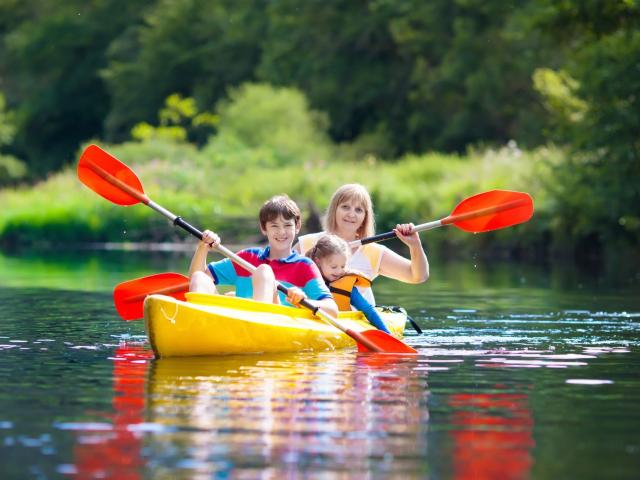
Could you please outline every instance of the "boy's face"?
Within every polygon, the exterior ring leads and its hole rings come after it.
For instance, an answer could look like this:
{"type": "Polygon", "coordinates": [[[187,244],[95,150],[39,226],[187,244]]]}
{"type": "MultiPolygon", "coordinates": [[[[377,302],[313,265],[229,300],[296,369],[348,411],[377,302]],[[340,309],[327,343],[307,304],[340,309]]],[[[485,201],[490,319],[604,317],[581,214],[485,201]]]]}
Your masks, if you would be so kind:
{"type": "Polygon", "coordinates": [[[290,249],[300,228],[296,224],[295,219],[286,219],[280,215],[278,217],[267,221],[264,227],[261,226],[261,231],[267,238],[272,250],[281,250],[290,249]]]}

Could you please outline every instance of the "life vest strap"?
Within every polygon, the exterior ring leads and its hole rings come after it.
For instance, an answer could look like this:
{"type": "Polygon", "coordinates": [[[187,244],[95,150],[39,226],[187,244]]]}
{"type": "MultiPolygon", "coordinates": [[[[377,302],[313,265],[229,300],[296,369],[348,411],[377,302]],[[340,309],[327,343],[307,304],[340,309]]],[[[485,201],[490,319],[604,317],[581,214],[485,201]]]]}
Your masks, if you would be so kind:
{"type": "Polygon", "coordinates": [[[329,288],[331,292],[350,297],[351,293],[350,291],[342,289],[329,285],[329,288]]]}

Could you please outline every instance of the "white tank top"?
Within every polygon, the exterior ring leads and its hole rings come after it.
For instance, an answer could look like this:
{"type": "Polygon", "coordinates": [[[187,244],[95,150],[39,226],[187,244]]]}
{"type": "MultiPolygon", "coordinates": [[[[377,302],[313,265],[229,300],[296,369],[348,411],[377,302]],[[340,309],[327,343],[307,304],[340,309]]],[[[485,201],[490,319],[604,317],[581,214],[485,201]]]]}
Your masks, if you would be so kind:
{"type": "MultiPolygon", "coordinates": [[[[387,247],[374,243],[370,243],[359,247],[351,256],[346,267],[361,273],[373,281],[378,275],[383,254],[387,247]]],[[[320,237],[326,234],[325,232],[319,232],[317,233],[300,236],[298,239],[300,250],[303,255],[312,248],[320,237]]],[[[373,305],[375,305],[375,299],[371,287],[364,287],[356,286],[363,296],[367,300],[373,305]]]]}

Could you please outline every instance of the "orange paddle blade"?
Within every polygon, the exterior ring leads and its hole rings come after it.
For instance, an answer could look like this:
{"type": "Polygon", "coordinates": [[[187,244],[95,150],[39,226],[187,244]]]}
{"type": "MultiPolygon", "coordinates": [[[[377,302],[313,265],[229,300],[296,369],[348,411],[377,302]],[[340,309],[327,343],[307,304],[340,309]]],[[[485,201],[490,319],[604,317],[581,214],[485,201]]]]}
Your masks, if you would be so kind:
{"type": "Polygon", "coordinates": [[[477,233],[500,229],[528,221],[533,216],[533,200],[528,193],[504,190],[493,190],[469,197],[456,206],[452,214],[442,220],[442,225],[452,224],[465,231],[477,233]]]}
{"type": "Polygon", "coordinates": [[[358,351],[361,352],[396,353],[405,354],[417,354],[417,351],[402,341],[391,335],[381,330],[368,330],[358,333],[366,339],[366,341],[377,348],[374,350],[369,348],[359,341],[357,343],[358,351]]]}
{"type": "Polygon", "coordinates": [[[77,169],[78,177],[84,184],[97,193],[115,204],[127,206],[136,204],[140,202],[147,204],[149,200],[144,193],[142,185],[135,173],[127,166],[96,145],[89,145],[81,156],[77,169]]]}
{"type": "Polygon", "coordinates": [[[189,288],[189,280],[186,276],[176,273],[162,273],[121,283],[114,288],[114,301],[117,311],[124,320],[133,320],[143,318],[143,303],[147,295],[154,294],[161,294],[170,296],[183,301],[185,300],[185,294],[189,288]]]}

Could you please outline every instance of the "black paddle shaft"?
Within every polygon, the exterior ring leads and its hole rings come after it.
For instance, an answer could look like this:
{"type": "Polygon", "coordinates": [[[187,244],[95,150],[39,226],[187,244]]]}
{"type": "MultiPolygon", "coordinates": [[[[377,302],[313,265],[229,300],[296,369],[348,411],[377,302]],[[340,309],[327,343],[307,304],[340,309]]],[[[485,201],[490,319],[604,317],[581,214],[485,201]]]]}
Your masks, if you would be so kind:
{"type": "Polygon", "coordinates": [[[363,245],[376,242],[392,239],[397,237],[397,235],[395,231],[392,231],[381,234],[380,234],[363,239],[359,242],[363,245]]]}
{"type": "Polygon", "coordinates": [[[181,217],[177,216],[173,221],[174,225],[182,228],[194,236],[202,240],[203,236],[203,232],[198,229],[187,222],[181,217]]]}

